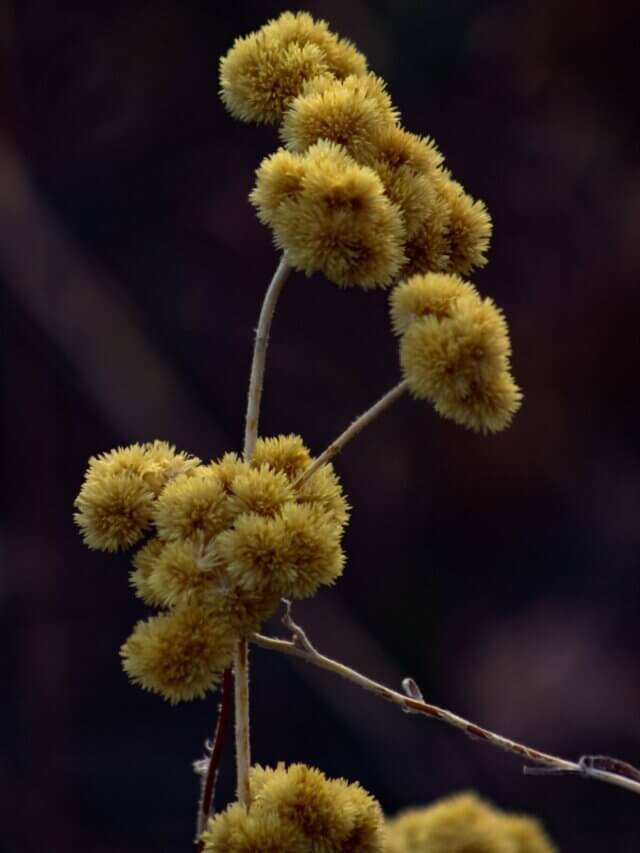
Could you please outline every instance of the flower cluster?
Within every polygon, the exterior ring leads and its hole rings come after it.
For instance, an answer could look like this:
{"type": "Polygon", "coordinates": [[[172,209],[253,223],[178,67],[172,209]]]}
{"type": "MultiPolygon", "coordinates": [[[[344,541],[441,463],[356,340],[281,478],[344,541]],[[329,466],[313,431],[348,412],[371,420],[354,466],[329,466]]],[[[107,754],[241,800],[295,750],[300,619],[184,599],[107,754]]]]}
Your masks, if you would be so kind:
{"type": "Polygon", "coordinates": [[[430,400],[439,414],[465,426],[481,432],[496,432],[507,427],[521,403],[522,395],[510,372],[511,347],[505,318],[490,298],[481,297],[473,285],[452,274],[431,273],[424,275],[416,275],[393,289],[390,299],[392,328],[400,339],[400,359],[403,373],[411,391],[416,397],[430,400]]]}
{"type": "Polygon", "coordinates": [[[233,116],[246,121],[279,122],[283,147],[262,162],[251,198],[261,221],[272,228],[275,244],[286,252],[289,265],[307,274],[321,272],[337,285],[367,287],[387,286],[405,276],[435,271],[465,274],[484,264],[491,233],[491,221],[483,202],[474,200],[451,176],[433,142],[405,129],[381,79],[368,71],[365,58],[348,42],[331,33],[324,21],[315,21],[308,13],[285,13],[247,37],[237,39],[219,66],[223,102],[233,116]]]}
{"type": "Polygon", "coordinates": [[[252,799],[249,809],[237,802],[210,820],[203,836],[205,853],[350,853],[382,853],[384,840],[384,821],[380,805],[357,784],[349,784],[344,779],[328,780],[320,771],[302,764],[284,765],[280,763],[276,769],[253,767],[250,776],[252,799]]]}
{"type": "Polygon", "coordinates": [[[528,816],[503,812],[470,793],[448,797],[425,808],[410,809],[387,821],[385,853],[548,853],[557,853],[557,850],[538,821],[528,816]]]}
{"type": "Polygon", "coordinates": [[[199,697],[216,684],[222,671],[230,664],[237,641],[250,635],[274,612],[281,597],[304,598],[313,595],[322,584],[332,584],[342,572],[344,561],[341,540],[349,509],[331,465],[323,466],[299,487],[295,483],[313,460],[300,437],[293,435],[259,439],[250,463],[229,452],[209,465],[179,452],[164,442],[131,445],[91,459],[77,502],[75,518],[88,547],[106,551],[127,549],[149,536],[134,556],[130,580],[138,596],[163,612],[139,623],[121,649],[124,668],[133,681],[173,702],[199,697]]]}

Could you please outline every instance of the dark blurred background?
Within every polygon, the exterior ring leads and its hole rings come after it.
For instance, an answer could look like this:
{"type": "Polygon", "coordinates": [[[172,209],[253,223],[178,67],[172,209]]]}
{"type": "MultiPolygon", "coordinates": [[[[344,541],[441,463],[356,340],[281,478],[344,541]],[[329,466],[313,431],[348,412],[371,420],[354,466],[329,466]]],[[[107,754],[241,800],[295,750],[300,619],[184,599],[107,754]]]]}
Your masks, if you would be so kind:
{"type": "MultiPolygon", "coordinates": [[[[640,763],[639,563],[640,559],[640,408],[635,371],[639,356],[640,186],[636,65],[639,12],[623,0],[381,0],[307,3],[95,2],[0,2],[0,272],[1,432],[0,601],[2,641],[0,802],[3,810],[2,850],[97,853],[190,850],[198,787],[190,766],[213,729],[217,697],[173,708],[127,684],[116,650],[145,610],[127,588],[128,559],[86,551],[72,523],[72,506],[89,456],[119,444],[162,438],[206,459],[240,448],[252,336],[262,295],[277,261],[267,230],[259,225],[247,200],[255,167],[276,145],[275,130],[238,124],[225,113],[217,96],[217,61],[234,40],[285,9],[305,8],[357,43],[386,81],[409,129],[436,137],[457,179],[488,204],[496,226],[489,266],[473,279],[506,310],[512,332],[515,374],[525,391],[525,405],[506,434],[483,438],[437,418],[427,405],[404,399],[344,452],[337,465],[354,509],[346,540],[349,562],[342,581],[295,611],[321,649],[392,685],[410,673],[432,700],[512,737],[567,757],[603,752],[640,763]]],[[[632,793],[577,779],[523,777],[520,761],[425,719],[409,716],[337,679],[258,649],[253,654],[253,758],[262,763],[301,760],[362,782],[389,811],[472,787],[505,808],[538,813],[563,851],[636,853],[639,803],[632,793]]],[[[398,379],[396,344],[388,329],[385,294],[341,291],[324,281],[296,275],[286,287],[274,324],[261,426],[264,433],[301,432],[316,453],[398,379]]],[[[221,808],[233,795],[233,755],[226,750],[217,801],[221,808]]]]}

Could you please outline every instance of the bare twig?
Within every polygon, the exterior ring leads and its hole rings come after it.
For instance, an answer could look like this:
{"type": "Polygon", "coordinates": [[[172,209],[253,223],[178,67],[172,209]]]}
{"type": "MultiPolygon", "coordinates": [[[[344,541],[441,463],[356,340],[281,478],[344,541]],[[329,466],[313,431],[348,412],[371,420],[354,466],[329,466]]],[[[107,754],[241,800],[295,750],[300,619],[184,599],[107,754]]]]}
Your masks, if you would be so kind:
{"type": "Polygon", "coordinates": [[[225,669],[223,677],[218,714],[210,753],[206,762],[206,774],[204,779],[198,811],[196,841],[198,853],[202,852],[204,845],[200,837],[205,830],[208,817],[212,814],[212,807],[223,745],[230,702],[233,676],[230,669],[225,669]]]}
{"type": "Polygon", "coordinates": [[[621,769],[631,767],[623,762],[602,757],[585,756],[577,762],[569,761],[522,744],[495,733],[447,710],[423,701],[418,687],[412,679],[404,679],[403,686],[407,695],[391,689],[320,653],[313,645],[302,628],[293,621],[290,602],[285,602],[286,609],[283,621],[291,633],[292,640],[284,640],[257,634],[252,635],[252,641],[261,647],[293,656],[322,669],[335,673],[364,689],[398,706],[407,713],[415,713],[440,720],[448,725],[460,730],[473,739],[482,740],[500,749],[510,752],[535,764],[542,765],[551,773],[560,772],[576,774],[584,778],[594,778],[640,794],[640,773],[634,768],[626,772],[621,769]]]}
{"type": "Polygon", "coordinates": [[[345,445],[408,390],[407,380],[402,380],[390,390],[372,406],[362,414],[315,459],[311,465],[307,468],[294,485],[297,488],[301,487],[317,470],[327,463],[343,449],[345,445]]]}

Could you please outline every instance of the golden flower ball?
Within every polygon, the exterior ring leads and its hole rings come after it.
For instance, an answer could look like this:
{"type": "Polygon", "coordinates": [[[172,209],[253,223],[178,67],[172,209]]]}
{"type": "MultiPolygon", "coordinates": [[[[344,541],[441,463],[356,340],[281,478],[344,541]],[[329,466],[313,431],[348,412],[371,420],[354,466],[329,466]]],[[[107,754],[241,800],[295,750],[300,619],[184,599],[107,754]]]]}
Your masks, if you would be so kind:
{"type": "Polygon", "coordinates": [[[154,512],[154,522],[159,535],[166,540],[178,540],[202,537],[210,539],[229,526],[233,519],[234,512],[222,479],[216,466],[200,466],[193,472],[178,477],[166,486],[157,501],[154,512]]]}
{"type": "Polygon", "coordinates": [[[405,333],[414,320],[424,316],[433,316],[438,320],[451,317],[453,308],[458,298],[463,295],[480,298],[475,286],[456,275],[440,273],[416,274],[394,287],[390,295],[390,312],[392,328],[396,335],[401,336],[405,333]]]}
{"type": "Polygon", "coordinates": [[[156,594],[149,583],[150,577],[156,566],[158,559],[166,544],[164,540],[154,537],[139,548],[132,559],[132,570],[129,576],[129,581],[135,592],[136,596],[151,607],[162,607],[162,598],[156,594]]]}
{"type": "Polygon", "coordinates": [[[132,681],[147,690],[159,694],[172,703],[201,697],[218,683],[222,671],[230,665],[237,640],[227,625],[211,619],[211,614],[204,608],[186,605],[136,624],[133,632],[121,649],[122,665],[132,681]]]}
{"type": "Polygon", "coordinates": [[[448,262],[447,271],[465,275],[475,268],[480,268],[486,265],[487,261],[486,255],[489,248],[492,231],[492,220],[483,201],[472,198],[458,182],[443,174],[437,185],[437,190],[448,211],[447,222],[448,262]]]}

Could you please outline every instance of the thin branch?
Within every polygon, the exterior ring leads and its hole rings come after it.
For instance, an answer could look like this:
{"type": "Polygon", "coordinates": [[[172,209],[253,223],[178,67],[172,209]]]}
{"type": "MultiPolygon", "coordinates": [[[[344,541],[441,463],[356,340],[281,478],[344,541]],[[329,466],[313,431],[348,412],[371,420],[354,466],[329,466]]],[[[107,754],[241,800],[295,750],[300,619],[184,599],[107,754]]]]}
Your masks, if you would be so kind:
{"type": "Polygon", "coordinates": [[[407,380],[402,380],[360,416],[318,456],[293,485],[297,488],[301,487],[317,470],[327,463],[344,448],[344,446],[408,390],[407,380]]]}
{"type": "Polygon", "coordinates": [[[592,756],[585,756],[577,762],[567,760],[537,750],[495,733],[451,712],[417,698],[420,694],[419,689],[411,679],[403,681],[408,695],[393,690],[322,654],[312,645],[303,629],[293,621],[289,602],[285,602],[286,610],[283,622],[292,633],[292,640],[283,640],[255,633],[251,640],[258,646],[296,657],[319,668],[332,672],[350,681],[369,692],[398,706],[405,712],[419,714],[439,720],[461,731],[473,739],[478,739],[539,765],[544,765],[548,773],[573,773],[585,778],[593,778],[640,793],[640,777],[633,776],[639,772],[633,768],[626,775],[621,768],[630,766],[618,760],[592,756]]]}
{"type": "Polygon", "coordinates": [[[233,677],[230,669],[226,669],[223,675],[217,719],[210,754],[206,763],[206,774],[202,788],[202,792],[198,812],[196,841],[197,847],[197,853],[201,853],[204,847],[201,836],[206,827],[207,821],[212,812],[212,807],[222,751],[224,743],[224,738],[229,710],[233,677]]]}
{"type": "Polygon", "coordinates": [[[258,425],[267,350],[271,325],[277,302],[280,292],[292,269],[287,264],[286,255],[283,254],[266,293],[261,309],[256,334],[252,361],[245,423],[244,454],[245,459],[250,459],[254,451],[258,433],[258,425]]]}

